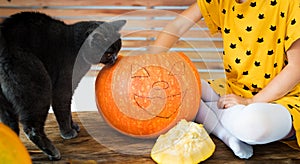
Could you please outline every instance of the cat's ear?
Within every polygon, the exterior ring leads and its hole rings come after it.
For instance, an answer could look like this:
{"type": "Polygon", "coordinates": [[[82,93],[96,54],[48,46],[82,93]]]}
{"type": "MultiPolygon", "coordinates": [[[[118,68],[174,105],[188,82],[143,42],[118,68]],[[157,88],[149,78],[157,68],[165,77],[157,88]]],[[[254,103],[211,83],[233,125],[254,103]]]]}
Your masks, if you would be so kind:
{"type": "Polygon", "coordinates": [[[126,20],[119,20],[115,21],[109,23],[114,27],[115,31],[117,31],[121,30],[122,27],[126,24],[126,20]]]}

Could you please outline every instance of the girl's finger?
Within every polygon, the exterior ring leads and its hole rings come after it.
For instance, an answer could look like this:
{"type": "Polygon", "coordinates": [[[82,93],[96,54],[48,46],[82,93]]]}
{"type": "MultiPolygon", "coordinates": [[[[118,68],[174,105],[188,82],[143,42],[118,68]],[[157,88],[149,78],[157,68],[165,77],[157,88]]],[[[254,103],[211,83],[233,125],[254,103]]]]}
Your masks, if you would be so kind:
{"type": "Polygon", "coordinates": [[[217,104],[219,109],[225,109],[226,108],[226,104],[227,104],[226,100],[222,100],[220,99],[217,104]]]}

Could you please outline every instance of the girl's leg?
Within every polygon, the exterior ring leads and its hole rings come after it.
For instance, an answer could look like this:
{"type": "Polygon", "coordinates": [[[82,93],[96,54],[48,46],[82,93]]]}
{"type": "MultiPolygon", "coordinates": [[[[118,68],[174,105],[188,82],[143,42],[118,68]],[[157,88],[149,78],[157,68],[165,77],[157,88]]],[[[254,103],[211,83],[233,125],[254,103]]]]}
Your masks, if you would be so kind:
{"type": "MultiPolygon", "coordinates": [[[[240,105],[229,108],[221,111],[219,117],[221,124],[232,134],[240,140],[247,143],[252,145],[257,144],[264,144],[276,141],[282,139],[288,135],[292,129],[292,120],[291,116],[289,112],[286,108],[281,105],[277,104],[265,103],[254,103],[247,106],[240,105]]],[[[218,111],[216,103],[213,103],[211,107],[214,111],[218,111]]]]}
{"type": "Polygon", "coordinates": [[[202,99],[199,111],[196,117],[195,121],[203,124],[208,132],[213,134],[222,140],[225,144],[229,146],[238,157],[243,158],[248,158],[252,156],[253,150],[249,144],[263,144],[279,140],[288,135],[292,128],[292,120],[290,114],[286,108],[278,104],[262,103],[255,103],[247,106],[241,105],[237,105],[227,109],[218,109],[217,104],[219,97],[206,81],[202,81],[202,99]]]}
{"type": "Polygon", "coordinates": [[[217,137],[221,140],[230,148],[231,148],[235,155],[239,157],[240,158],[246,159],[250,158],[253,154],[253,150],[252,146],[249,145],[242,142],[234,136],[220,123],[218,114],[223,115],[221,113],[217,113],[209,107],[202,101],[201,100],[200,108],[196,117],[195,122],[202,123],[207,131],[211,133],[217,137]]]}
{"type": "Polygon", "coordinates": [[[230,132],[226,130],[219,120],[218,115],[222,115],[222,113],[217,113],[208,106],[205,102],[217,102],[220,97],[219,96],[210,86],[205,80],[202,80],[201,83],[202,89],[201,102],[199,111],[196,117],[195,122],[202,123],[208,132],[213,134],[223,141],[226,145],[232,149],[235,155],[241,158],[250,158],[253,154],[253,150],[251,146],[244,143],[240,141],[230,133],[230,132]]]}
{"type": "Polygon", "coordinates": [[[202,90],[201,99],[205,102],[214,102],[218,101],[220,97],[211,87],[208,83],[208,82],[202,79],[201,82],[201,92],[202,90]]]}

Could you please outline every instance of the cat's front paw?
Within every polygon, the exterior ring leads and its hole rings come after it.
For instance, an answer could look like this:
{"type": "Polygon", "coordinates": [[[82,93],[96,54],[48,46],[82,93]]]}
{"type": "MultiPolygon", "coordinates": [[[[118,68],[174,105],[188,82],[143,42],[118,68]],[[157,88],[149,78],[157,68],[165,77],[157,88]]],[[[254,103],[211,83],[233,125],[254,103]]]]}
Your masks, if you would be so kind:
{"type": "Polygon", "coordinates": [[[61,155],[59,151],[56,149],[55,149],[53,153],[50,155],[48,153],[48,156],[49,160],[54,161],[60,160],[61,159],[61,155]]]}
{"type": "Polygon", "coordinates": [[[77,123],[73,122],[72,123],[72,129],[76,130],[78,133],[80,131],[80,127],[77,123]]]}
{"type": "Polygon", "coordinates": [[[61,137],[64,139],[71,139],[77,137],[78,135],[77,131],[74,129],[69,130],[71,131],[65,132],[61,131],[61,137]]]}

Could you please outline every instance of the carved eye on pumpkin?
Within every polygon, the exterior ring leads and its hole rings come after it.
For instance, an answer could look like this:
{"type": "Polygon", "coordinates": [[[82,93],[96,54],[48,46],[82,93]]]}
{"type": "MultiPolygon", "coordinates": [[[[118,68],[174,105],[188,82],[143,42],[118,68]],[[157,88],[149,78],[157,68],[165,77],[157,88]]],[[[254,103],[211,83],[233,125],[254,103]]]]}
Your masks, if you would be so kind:
{"type": "Polygon", "coordinates": [[[200,100],[200,77],[195,67],[189,59],[182,53],[164,53],[155,55],[125,56],[120,56],[115,64],[110,67],[106,66],[100,72],[96,81],[96,99],[99,111],[105,120],[115,129],[123,133],[131,136],[144,138],[155,137],[165,132],[174,126],[180,119],[185,119],[190,121],[194,119],[198,111],[200,100]]]}

